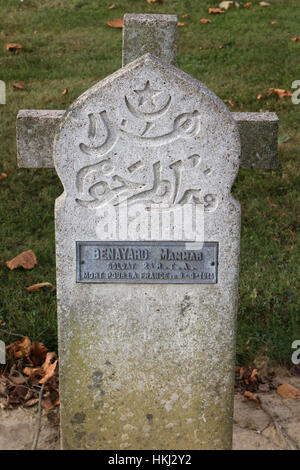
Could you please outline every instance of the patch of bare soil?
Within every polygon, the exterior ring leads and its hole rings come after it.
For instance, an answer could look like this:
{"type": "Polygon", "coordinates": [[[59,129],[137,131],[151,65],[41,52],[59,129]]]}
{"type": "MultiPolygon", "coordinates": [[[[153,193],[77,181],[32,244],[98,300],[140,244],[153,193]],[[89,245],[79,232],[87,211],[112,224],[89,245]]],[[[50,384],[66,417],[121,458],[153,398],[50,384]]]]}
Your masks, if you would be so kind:
{"type": "MultiPolygon", "coordinates": [[[[26,408],[18,407],[14,409],[0,409],[0,450],[31,450],[37,428],[38,418],[37,407],[31,408],[26,408]]],[[[59,435],[59,413],[58,406],[52,414],[52,415],[43,411],[41,423],[41,429],[37,449],[40,450],[60,450],[59,435]]]]}
{"type": "Polygon", "coordinates": [[[257,395],[259,396],[264,406],[262,407],[254,401],[248,400],[239,392],[235,394],[234,413],[233,450],[284,450],[300,448],[300,399],[283,398],[276,392],[276,387],[287,382],[300,390],[300,375],[295,376],[283,369],[277,369],[276,374],[272,380],[272,384],[267,383],[260,385],[257,395]],[[267,413],[263,408],[266,407],[267,413]]]}
{"type": "MultiPolygon", "coordinates": [[[[266,384],[265,388],[261,385],[257,393],[269,411],[271,409],[272,416],[265,412],[255,401],[247,400],[241,391],[236,392],[234,406],[234,421],[233,450],[284,450],[289,448],[289,443],[292,443],[300,448],[300,399],[293,399],[283,398],[276,392],[276,388],[270,387],[266,384]],[[278,433],[278,426],[283,431],[278,433]]],[[[27,408],[18,407],[10,410],[0,408],[0,450],[16,450],[31,449],[36,431],[38,416],[37,407],[27,408]]],[[[60,449],[59,436],[59,415],[58,406],[52,412],[43,410],[41,431],[38,443],[38,449],[56,450],[60,449]]],[[[276,376],[272,381],[273,385],[288,383],[300,389],[300,376],[293,376],[285,370],[277,370],[276,376]]]]}

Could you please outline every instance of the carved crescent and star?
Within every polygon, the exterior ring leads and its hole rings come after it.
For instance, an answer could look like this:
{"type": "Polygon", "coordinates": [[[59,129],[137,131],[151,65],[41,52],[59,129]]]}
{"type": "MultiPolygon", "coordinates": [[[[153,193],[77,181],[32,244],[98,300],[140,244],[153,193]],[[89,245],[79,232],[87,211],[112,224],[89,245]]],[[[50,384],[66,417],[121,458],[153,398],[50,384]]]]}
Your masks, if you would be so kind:
{"type": "MultiPolygon", "coordinates": [[[[96,181],[92,178],[87,190],[88,196],[95,198],[91,200],[76,199],[79,204],[85,207],[94,208],[100,207],[112,200],[121,193],[126,195],[130,190],[130,196],[126,198],[129,202],[140,201],[157,204],[169,201],[170,207],[179,204],[184,204],[188,202],[200,203],[199,178],[192,178],[194,182],[190,189],[182,187],[182,172],[187,171],[194,175],[198,174],[200,157],[196,155],[189,157],[184,164],[181,159],[168,167],[173,173],[173,182],[162,178],[162,171],[161,162],[152,163],[153,171],[152,176],[153,182],[149,189],[149,184],[129,180],[117,174],[112,174],[117,170],[108,155],[120,137],[140,147],[157,147],[171,143],[181,138],[192,138],[198,135],[200,128],[200,114],[197,110],[177,115],[173,122],[173,128],[168,132],[162,135],[146,136],[149,131],[162,116],[168,112],[173,98],[169,94],[165,102],[158,108],[156,98],[164,92],[152,88],[148,79],[142,89],[134,89],[133,92],[138,95],[138,103],[137,107],[125,94],[124,100],[127,110],[135,120],[142,121],[145,125],[142,131],[139,135],[126,130],[127,120],[123,119],[120,126],[111,122],[106,111],[88,114],[89,124],[88,137],[92,145],[80,144],[81,151],[90,156],[98,159],[106,156],[105,159],[84,167],[78,171],[76,181],[77,189],[80,194],[84,193],[85,182],[91,174],[98,175],[96,181]],[[102,142],[97,146],[97,140],[100,136],[102,142]],[[103,142],[103,128],[106,135],[103,142]],[[145,109],[152,109],[146,112],[145,109]]],[[[129,166],[127,172],[131,173],[144,166],[141,159],[129,166]]],[[[207,176],[211,173],[211,169],[200,170],[200,174],[207,176]]],[[[210,199],[204,199],[203,203],[208,211],[210,199]]]]}

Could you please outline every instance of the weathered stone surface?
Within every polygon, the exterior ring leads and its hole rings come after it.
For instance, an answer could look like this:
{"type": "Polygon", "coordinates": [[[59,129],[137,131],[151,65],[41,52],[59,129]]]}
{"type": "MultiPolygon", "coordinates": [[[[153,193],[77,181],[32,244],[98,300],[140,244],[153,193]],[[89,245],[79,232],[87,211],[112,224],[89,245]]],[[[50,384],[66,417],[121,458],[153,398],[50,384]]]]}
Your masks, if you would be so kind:
{"type": "Polygon", "coordinates": [[[242,149],[241,160],[241,168],[247,169],[251,168],[274,169],[278,168],[279,163],[278,150],[278,139],[279,119],[275,112],[260,112],[262,113],[246,112],[240,113],[234,112],[232,114],[237,123],[240,132],[242,149]]]}
{"type": "MultiPolygon", "coordinates": [[[[240,223],[240,205],[232,198],[230,190],[239,168],[240,142],[237,126],[226,106],[205,86],[177,69],[147,54],[97,84],[81,96],[66,112],[55,140],[54,156],[55,166],[65,191],[56,201],[57,299],[58,298],[62,441],[64,449],[222,449],[231,447],[236,318],[237,307],[240,223]],[[182,210],[189,204],[204,208],[205,241],[219,242],[218,282],[214,284],[98,284],[76,283],[76,241],[102,241],[106,215],[114,210],[122,186],[122,195],[128,202],[140,202],[139,226],[148,225],[148,206],[165,203],[163,215],[164,220],[174,206],[182,210]]],[[[148,232],[137,231],[134,239],[148,240],[148,232]]],[[[119,240],[109,225],[106,236],[111,240],[119,240]]],[[[133,240],[127,232],[120,240],[133,240]]],[[[167,234],[162,227],[161,240],[167,234]]]]}
{"type": "Polygon", "coordinates": [[[177,15],[143,14],[125,14],[123,26],[123,42],[122,65],[126,65],[144,54],[149,53],[159,58],[164,62],[176,65],[177,51],[177,15]]]}
{"type": "Polygon", "coordinates": [[[31,168],[53,167],[53,158],[52,153],[53,149],[54,137],[56,130],[65,111],[61,110],[20,110],[17,116],[16,130],[17,132],[17,147],[18,167],[31,168]]]}
{"type": "Polygon", "coordinates": [[[6,85],[4,81],[0,80],[0,105],[5,105],[6,103],[6,85]]]}
{"type": "MultiPolygon", "coordinates": [[[[245,169],[255,168],[256,169],[273,169],[278,168],[279,163],[278,152],[278,134],[279,120],[276,114],[267,112],[263,113],[256,113],[247,112],[243,113],[231,113],[237,123],[240,132],[241,142],[241,155],[240,168],[245,169]]],[[[18,133],[18,161],[20,167],[33,168],[54,167],[53,158],[53,143],[55,130],[60,122],[65,111],[35,111],[21,110],[18,115],[17,125],[18,133]]]]}

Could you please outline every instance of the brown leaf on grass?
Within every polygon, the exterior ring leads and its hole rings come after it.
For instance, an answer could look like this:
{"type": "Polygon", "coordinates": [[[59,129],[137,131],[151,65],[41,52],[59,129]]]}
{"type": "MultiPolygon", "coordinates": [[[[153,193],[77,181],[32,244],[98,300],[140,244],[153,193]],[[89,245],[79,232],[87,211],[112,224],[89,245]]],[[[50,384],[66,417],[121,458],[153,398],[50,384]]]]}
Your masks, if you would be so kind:
{"type": "Polygon", "coordinates": [[[42,288],[46,286],[52,287],[51,288],[52,292],[53,291],[55,290],[55,286],[49,282],[42,282],[44,283],[40,283],[32,285],[26,288],[29,292],[34,292],[38,291],[42,288]]]}
{"type": "Polygon", "coordinates": [[[245,391],[244,393],[244,397],[250,400],[254,401],[258,404],[260,405],[260,400],[258,396],[248,391],[245,391]]]}
{"type": "Polygon", "coordinates": [[[35,255],[33,251],[32,250],[28,250],[23,252],[11,260],[6,262],[7,267],[11,270],[13,270],[19,267],[23,267],[25,269],[31,269],[37,264],[37,260],[35,255]]]}
{"type": "Polygon", "coordinates": [[[149,4],[154,3],[158,3],[162,4],[163,2],[163,0],[147,0],[148,5],[149,4]]]}
{"type": "Polygon", "coordinates": [[[203,18],[204,19],[200,19],[200,23],[203,24],[212,23],[212,20],[203,18]]]}
{"type": "Polygon", "coordinates": [[[252,2],[246,2],[248,3],[244,3],[243,6],[244,8],[248,8],[252,6],[252,2]]]}
{"type": "Polygon", "coordinates": [[[8,51],[13,51],[17,53],[22,49],[22,45],[21,45],[17,43],[9,43],[5,45],[5,50],[8,51]]]}
{"type": "Polygon", "coordinates": [[[258,94],[257,97],[258,101],[259,100],[263,99],[263,95],[262,94],[258,94]]]}
{"type": "Polygon", "coordinates": [[[0,176],[0,181],[7,178],[7,174],[5,173],[1,173],[0,176]]]}
{"type": "Polygon", "coordinates": [[[295,37],[291,38],[291,41],[296,42],[299,40],[299,37],[295,37]]]}
{"type": "Polygon", "coordinates": [[[115,4],[113,4],[109,6],[108,9],[110,9],[110,10],[114,8],[115,8],[115,4]]]}
{"type": "Polygon", "coordinates": [[[30,352],[31,348],[31,343],[30,339],[26,336],[25,336],[20,340],[12,343],[6,347],[7,351],[11,353],[15,358],[20,358],[29,357],[30,352]]]}
{"type": "Polygon", "coordinates": [[[233,101],[229,99],[225,99],[224,102],[229,104],[230,106],[235,107],[236,105],[237,104],[233,101]]]}
{"type": "Polygon", "coordinates": [[[300,397],[300,390],[295,387],[287,383],[281,385],[277,388],[277,392],[281,397],[285,398],[296,399],[300,397]]]}
{"type": "Polygon", "coordinates": [[[122,29],[123,25],[123,18],[120,18],[116,19],[117,20],[107,22],[107,25],[113,28],[118,28],[122,29]]]}
{"type": "Polygon", "coordinates": [[[62,95],[64,95],[68,94],[68,89],[66,88],[62,91],[62,95]]]}
{"type": "Polygon", "coordinates": [[[208,10],[209,14],[220,14],[225,13],[225,11],[219,8],[209,8],[208,10]]]}
{"type": "Polygon", "coordinates": [[[275,94],[281,99],[286,97],[290,97],[292,96],[292,92],[288,90],[280,89],[270,88],[267,93],[268,96],[275,94]]]}
{"type": "Polygon", "coordinates": [[[190,14],[183,14],[182,17],[184,19],[190,16],[188,15],[190,14]]]}
{"type": "Polygon", "coordinates": [[[184,26],[186,24],[182,22],[179,22],[176,24],[180,27],[184,26]]]}
{"type": "Polygon", "coordinates": [[[48,350],[43,344],[43,343],[35,341],[36,342],[33,342],[31,347],[30,358],[32,362],[35,366],[38,366],[42,364],[45,360],[48,350]]]}
{"type": "Polygon", "coordinates": [[[12,85],[14,89],[23,90],[25,88],[25,84],[23,83],[16,83],[12,85]]]}
{"type": "Polygon", "coordinates": [[[279,23],[276,21],[271,21],[271,25],[276,25],[279,23]]]}
{"type": "Polygon", "coordinates": [[[259,3],[259,5],[264,7],[271,6],[271,4],[267,2],[263,1],[259,3]]]}
{"type": "Polygon", "coordinates": [[[38,30],[36,28],[33,32],[34,35],[38,34],[38,30]]]}

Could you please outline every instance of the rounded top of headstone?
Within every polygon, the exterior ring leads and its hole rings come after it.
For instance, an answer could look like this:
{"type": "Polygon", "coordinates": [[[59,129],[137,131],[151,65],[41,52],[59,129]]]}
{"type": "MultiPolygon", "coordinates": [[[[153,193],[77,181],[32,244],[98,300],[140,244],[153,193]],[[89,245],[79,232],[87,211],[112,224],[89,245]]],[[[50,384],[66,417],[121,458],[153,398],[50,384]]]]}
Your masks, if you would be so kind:
{"type": "Polygon", "coordinates": [[[240,139],[236,123],[224,103],[206,86],[175,67],[164,63],[150,54],[146,54],[98,83],[80,96],[67,110],[55,140],[54,159],[56,169],[65,189],[65,195],[74,199],[76,203],[91,210],[110,204],[116,204],[117,198],[156,204],[161,202],[174,206],[190,202],[214,205],[216,197],[220,204],[225,196],[230,197],[230,189],[238,171],[240,154],[240,139]]]}

